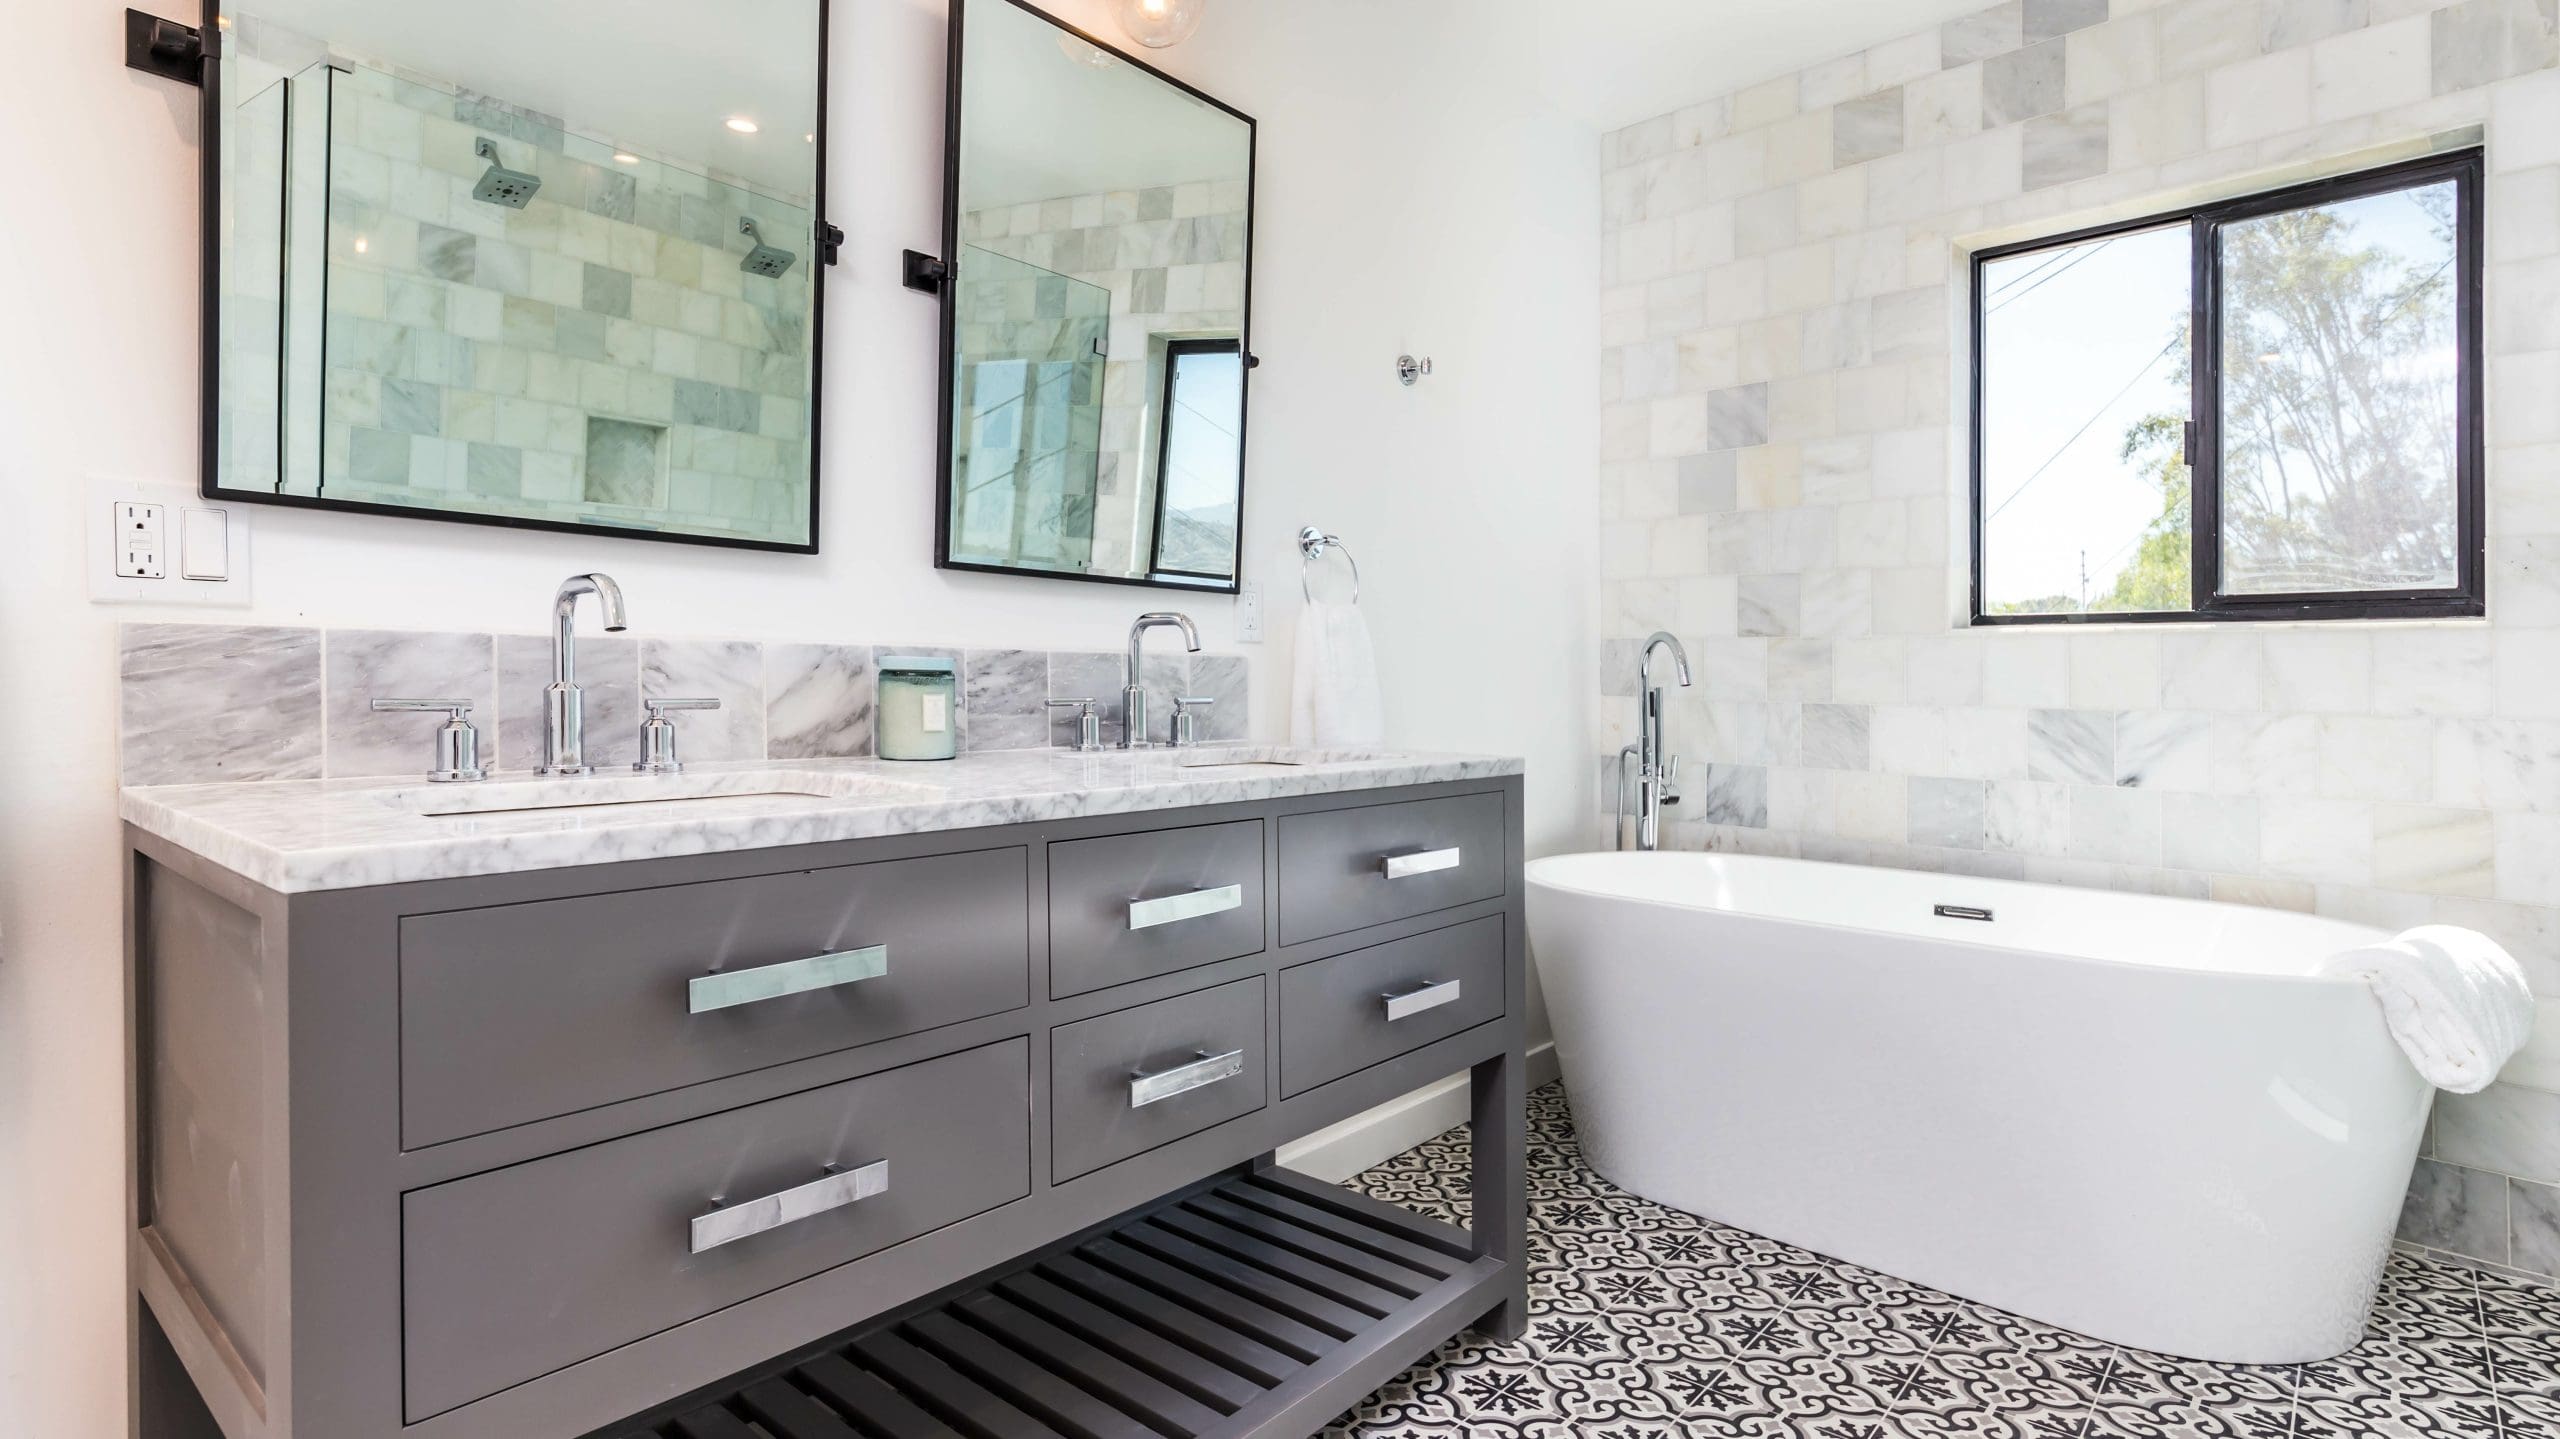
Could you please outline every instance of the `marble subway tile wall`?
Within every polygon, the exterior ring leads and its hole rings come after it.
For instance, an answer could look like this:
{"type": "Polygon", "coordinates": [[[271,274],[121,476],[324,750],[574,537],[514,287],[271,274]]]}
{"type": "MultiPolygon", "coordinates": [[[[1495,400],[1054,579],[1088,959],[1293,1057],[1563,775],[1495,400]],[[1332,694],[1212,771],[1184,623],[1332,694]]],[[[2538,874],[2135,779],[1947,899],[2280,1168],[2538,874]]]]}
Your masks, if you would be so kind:
{"type": "Polygon", "coordinates": [[[971,246],[1098,286],[1111,294],[1091,568],[1100,573],[1125,573],[1146,563],[1156,477],[1147,471],[1164,377],[1165,338],[1232,337],[1242,330],[1245,309],[1248,185],[1240,181],[1209,181],[1061,198],[971,212],[963,218],[963,240],[971,246]]]}
{"type": "Polygon", "coordinates": [[[1680,634],[1696,662],[1697,688],[1671,691],[1669,746],[1689,761],[1668,844],[2157,892],[2315,911],[2392,928],[2436,920],[2484,929],[2519,955],[2544,1003],[2543,1039],[2482,1096],[2444,1097],[2403,1221],[2408,1242],[2540,1275],[2560,1274],[2560,572],[2560,69],[2560,8],[2545,0],[2017,0],[1637,124],[1605,139],[1602,695],[1595,746],[1603,761],[1632,736],[1636,643],[1657,627],[1680,634]],[[2486,137],[2489,619],[2459,624],[1967,630],[1967,251],[2486,137]]]}
{"type": "Polygon", "coordinates": [[[332,496],[413,503],[423,490],[443,504],[602,518],[614,524],[794,536],[805,520],[810,220],[805,205],[629,152],[491,99],[348,64],[330,85],[326,409],[320,477],[332,496]],[[483,138],[497,145],[502,165],[539,176],[542,187],[522,210],[473,198],[490,162],[474,152],[483,138]],[[740,216],[752,216],[772,243],[803,253],[780,278],[742,273],[740,216]]]}
{"type": "MultiPolygon", "coordinates": [[[[472,702],[486,761],[501,773],[527,774],[539,764],[552,659],[548,636],[142,623],[124,625],[120,639],[120,748],[124,783],[152,784],[423,775],[441,715],[374,713],[374,698],[453,698],[472,702]]],[[[583,695],[588,760],[601,769],[625,768],[637,760],[644,698],[718,698],[719,711],[678,713],[680,753],[688,761],[863,758],[871,755],[878,661],[884,655],[950,657],[963,675],[961,731],[971,751],[1035,749],[1075,743],[1073,725],[1052,726],[1048,698],[1093,695],[1106,717],[1105,743],[1117,742],[1121,655],[901,644],[859,645],[581,635],[576,642],[576,677],[583,695]]],[[[1142,672],[1156,704],[1157,739],[1175,694],[1216,699],[1203,722],[1203,739],[1242,740],[1249,722],[1249,665],[1241,655],[1149,653],[1142,672]]]]}

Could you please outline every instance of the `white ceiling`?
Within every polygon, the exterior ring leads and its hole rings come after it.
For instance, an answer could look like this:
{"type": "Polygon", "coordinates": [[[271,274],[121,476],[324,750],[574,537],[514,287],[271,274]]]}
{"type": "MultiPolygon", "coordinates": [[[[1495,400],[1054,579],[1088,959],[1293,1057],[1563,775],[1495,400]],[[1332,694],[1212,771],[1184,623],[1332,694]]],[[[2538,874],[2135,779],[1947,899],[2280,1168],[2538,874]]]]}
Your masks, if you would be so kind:
{"type": "Polygon", "coordinates": [[[815,153],[803,137],[815,129],[817,5],[808,0],[430,0],[225,0],[225,18],[244,14],[318,40],[341,54],[400,67],[540,113],[562,117],[573,131],[642,150],[687,167],[710,167],[785,194],[809,193],[815,153]],[[730,115],[747,115],[761,126],[754,135],[733,134],[722,123],[730,115]]]}

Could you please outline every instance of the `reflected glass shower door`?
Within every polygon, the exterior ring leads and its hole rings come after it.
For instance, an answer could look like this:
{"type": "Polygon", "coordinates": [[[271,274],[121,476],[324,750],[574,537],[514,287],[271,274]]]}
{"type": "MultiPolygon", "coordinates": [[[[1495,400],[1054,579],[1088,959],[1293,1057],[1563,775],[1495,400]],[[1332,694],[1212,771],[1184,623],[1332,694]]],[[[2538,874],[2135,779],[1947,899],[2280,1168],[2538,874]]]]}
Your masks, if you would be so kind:
{"type": "Polygon", "coordinates": [[[1100,468],[1103,372],[1107,354],[1112,294],[1104,288],[972,246],[964,251],[956,279],[959,370],[954,378],[959,412],[953,464],[958,492],[951,547],[952,559],[965,563],[1083,570],[1091,565],[1100,468]]]}

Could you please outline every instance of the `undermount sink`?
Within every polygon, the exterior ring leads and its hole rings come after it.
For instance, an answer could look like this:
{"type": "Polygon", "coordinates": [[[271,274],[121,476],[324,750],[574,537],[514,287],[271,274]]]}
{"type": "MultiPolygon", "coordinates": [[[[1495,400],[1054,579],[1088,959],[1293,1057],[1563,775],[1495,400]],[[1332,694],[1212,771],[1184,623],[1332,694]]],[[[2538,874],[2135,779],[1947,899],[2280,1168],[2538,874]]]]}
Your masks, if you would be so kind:
{"type": "Polygon", "coordinates": [[[640,805],[677,805],[685,809],[770,808],[769,801],[793,799],[874,800],[884,803],[931,798],[939,792],[930,787],[855,775],[804,771],[750,770],[675,776],[606,775],[572,778],[533,778],[466,785],[421,786],[389,792],[383,799],[393,807],[425,817],[480,816],[593,809],[640,805]]]}
{"type": "Polygon", "coordinates": [[[1383,757],[1375,751],[1317,749],[1291,746],[1230,745],[1205,747],[1180,752],[1178,767],[1186,769],[1273,769],[1365,761],[1383,757]]]}

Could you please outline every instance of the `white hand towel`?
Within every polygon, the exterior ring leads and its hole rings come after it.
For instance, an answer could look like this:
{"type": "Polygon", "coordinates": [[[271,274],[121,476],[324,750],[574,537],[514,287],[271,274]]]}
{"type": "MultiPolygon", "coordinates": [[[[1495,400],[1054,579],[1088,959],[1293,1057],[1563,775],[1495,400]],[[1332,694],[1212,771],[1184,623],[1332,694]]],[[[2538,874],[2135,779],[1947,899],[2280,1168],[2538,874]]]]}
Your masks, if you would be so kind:
{"type": "Polygon", "coordinates": [[[1301,611],[1296,633],[1290,735],[1293,744],[1328,747],[1372,746],[1383,742],[1382,700],[1371,638],[1363,614],[1356,606],[1313,602],[1301,611]]]}
{"type": "Polygon", "coordinates": [[[2485,935],[2456,926],[2432,925],[2411,929],[2386,942],[2346,951],[2324,961],[2320,973],[2365,980],[2380,1001],[2389,1027],[2415,1067],[2432,1085],[2457,1094],[2485,1089],[2531,1034],[2536,1006],[2522,969],[2510,954],[2485,935]]]}

